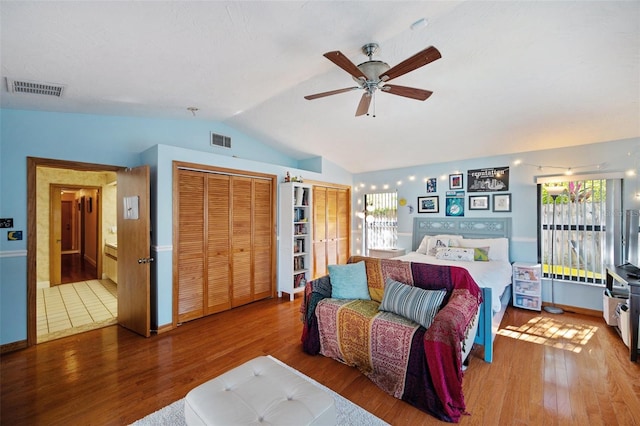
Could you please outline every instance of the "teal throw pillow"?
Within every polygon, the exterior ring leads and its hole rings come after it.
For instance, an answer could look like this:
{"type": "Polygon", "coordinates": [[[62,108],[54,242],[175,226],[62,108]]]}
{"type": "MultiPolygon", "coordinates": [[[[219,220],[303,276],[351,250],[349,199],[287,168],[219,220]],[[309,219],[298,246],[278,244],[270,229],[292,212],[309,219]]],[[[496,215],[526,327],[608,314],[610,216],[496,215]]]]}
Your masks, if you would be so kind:
{"type": "Polygon", "coordinates": [[[387,278],[385,284],[384,295],[379,310],[391,312],[414,321],[428,329],[432,323],[443,301],[446,294],[446,290],[427,290],[401,283],[397,281],[387,278]]]}
{"type": "Polygon", "coordinates": [[[364,260],[356,263],[343,265],[328,265],[329,274],[332,288],[332,298],[341,299],[357,299],[370,300],[366,271],[364,260]]]}

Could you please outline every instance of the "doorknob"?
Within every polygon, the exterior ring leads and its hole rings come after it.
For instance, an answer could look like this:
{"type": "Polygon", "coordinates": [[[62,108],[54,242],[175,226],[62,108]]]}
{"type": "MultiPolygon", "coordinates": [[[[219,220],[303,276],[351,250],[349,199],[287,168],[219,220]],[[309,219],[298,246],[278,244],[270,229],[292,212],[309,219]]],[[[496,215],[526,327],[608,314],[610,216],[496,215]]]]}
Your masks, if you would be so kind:
{"type": "Polygon", "coordinates": [[[139,258],[138,261],[139,264],[145,264],[154,262],[154,258],[153,257],[150,257],[146,258],[139,258]]]}

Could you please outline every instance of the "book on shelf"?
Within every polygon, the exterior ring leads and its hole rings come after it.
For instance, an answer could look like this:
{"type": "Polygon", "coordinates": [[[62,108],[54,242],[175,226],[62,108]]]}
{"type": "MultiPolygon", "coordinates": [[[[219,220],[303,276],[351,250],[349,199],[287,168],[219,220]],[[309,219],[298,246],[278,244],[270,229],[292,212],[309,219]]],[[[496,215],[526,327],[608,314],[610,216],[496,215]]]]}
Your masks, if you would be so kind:
{"type": "Polygon", "coordinates": [[[306,284],[306,280],[304,272],[299,274],[296,274],[294,277],[294,287],[304,287],[306,284]]]}

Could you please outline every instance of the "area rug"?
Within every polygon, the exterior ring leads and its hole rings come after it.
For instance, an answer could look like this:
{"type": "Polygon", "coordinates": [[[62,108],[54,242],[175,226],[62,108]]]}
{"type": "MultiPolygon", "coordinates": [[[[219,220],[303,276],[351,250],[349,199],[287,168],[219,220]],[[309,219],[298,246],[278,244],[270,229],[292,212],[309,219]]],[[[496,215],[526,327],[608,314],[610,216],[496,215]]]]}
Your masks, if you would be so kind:
{"type": "MultiPolygon", "coordinates": [[[[337,414],[337,425],[354,426],[383,426],[388,424],[335,392],[287,365],[272,357],[268,356],[274,361],[318,387],[333,396],[337,414]]],[[[133,426],[153,426],[164,425],[179,426],[186,425],[184,418],[184,399],[181,399],[133,423],[133,426]]]]}

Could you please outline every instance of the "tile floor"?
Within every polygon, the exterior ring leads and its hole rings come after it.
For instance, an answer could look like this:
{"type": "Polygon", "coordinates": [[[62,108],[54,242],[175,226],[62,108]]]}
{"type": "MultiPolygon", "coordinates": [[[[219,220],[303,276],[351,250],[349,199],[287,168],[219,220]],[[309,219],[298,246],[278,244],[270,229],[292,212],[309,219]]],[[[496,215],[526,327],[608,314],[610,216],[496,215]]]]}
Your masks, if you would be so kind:
{"type": "Polygon", "coordinates": [[[75,283],[65,284],[43,289],[37,289],[37,339],[38,343],[117,323],[117,286],[110,279],[103,280],[89,280],[75,283]]]}

